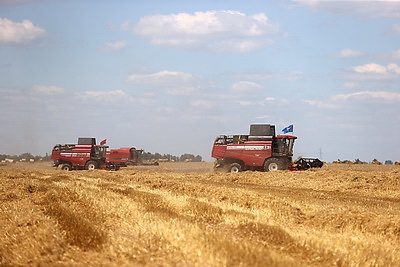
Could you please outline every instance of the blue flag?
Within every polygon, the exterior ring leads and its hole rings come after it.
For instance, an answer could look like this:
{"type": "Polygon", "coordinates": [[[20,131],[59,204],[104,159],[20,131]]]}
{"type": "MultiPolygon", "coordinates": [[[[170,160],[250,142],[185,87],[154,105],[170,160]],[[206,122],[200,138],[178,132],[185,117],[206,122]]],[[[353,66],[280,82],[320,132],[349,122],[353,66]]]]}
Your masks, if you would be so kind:
{"type": "Polygon", "coordinates": [[[293,125],[293,124],[286,127],[283,129],[282,130],[283,133],[285,134],[290,132],[293,133],[293,125]]]}

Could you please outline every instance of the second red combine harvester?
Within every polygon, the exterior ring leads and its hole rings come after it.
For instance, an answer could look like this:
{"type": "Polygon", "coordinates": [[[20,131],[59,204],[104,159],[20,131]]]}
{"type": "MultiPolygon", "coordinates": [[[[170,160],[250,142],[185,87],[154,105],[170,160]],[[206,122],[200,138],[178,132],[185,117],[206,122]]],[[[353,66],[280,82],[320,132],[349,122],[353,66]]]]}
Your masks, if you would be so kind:
{"type": "Polygon", "coordinates": [[[141,164],[141,156],[143,150],[132,147],[107,150],[108,146],[103,144],[99,145],[96,145],[96,138],[78,138],[78,144],[59,144],[54,146],[51,157],[53,161],[53,166],[57,168],[60,164],[62,170],[84,169],[89,170],[98,169],[117,170],[121,167],[126,167],[127,164],[136,165],[141,164]]]}
{"type": "Polygon", "coordinates": [[[261,170],[266,171],[287,170],[292,163],[293,150],[294,142],[297,137],[292,135],[275,135],[275,126],[268,124],[255,124],[250,126],[250,135],[222,135],[217,137],[213,144],[212,153],[212,157],[216,158],[215,169],[222,169],[228,172],[238,172],[246,170],[261,170]]]}

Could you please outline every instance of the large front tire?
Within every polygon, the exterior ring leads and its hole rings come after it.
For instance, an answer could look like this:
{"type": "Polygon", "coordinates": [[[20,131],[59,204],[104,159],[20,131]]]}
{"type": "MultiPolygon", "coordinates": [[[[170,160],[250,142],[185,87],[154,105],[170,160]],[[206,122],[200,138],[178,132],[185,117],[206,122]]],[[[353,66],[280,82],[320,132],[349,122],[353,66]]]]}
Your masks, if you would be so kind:
{"type": "Polygon", "coordinates": [[[72,168],[71,164],[65,163],[67,164],[63,164],[61,168],[61,170],[66,171],[71,171],[72,169],[72,168]]]}
{"type": "Polygon", "coordinates": [[[228,172],[233,173],[237,173],[242,171],[243,169],[241,164],[237,163],[231,163],[228,168],[228,172]]]}
{"type": "Polygon", "coordinates": [[[92,161],[88,161],[85,166],[86,171],[87,170],[91,170],[98,169],[98,163],[96,161],[90,160],[92,161]]]}
{"type": "Polygon", "coordinates": [[[284,170],[288,169],[288,167],[284,160],[281,160],[277,158],[270,158],[266,160],[264,164],[264,171],[271,171],[284,170]]]}

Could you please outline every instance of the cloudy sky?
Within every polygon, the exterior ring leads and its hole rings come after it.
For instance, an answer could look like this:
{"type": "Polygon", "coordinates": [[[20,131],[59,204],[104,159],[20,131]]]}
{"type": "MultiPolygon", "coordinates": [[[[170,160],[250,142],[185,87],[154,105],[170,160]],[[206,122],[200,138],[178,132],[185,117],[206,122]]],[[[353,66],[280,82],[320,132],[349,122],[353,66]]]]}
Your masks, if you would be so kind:
{"type": "Polygon", "coordinates": [[[213,139],[219,134],[247,134],[251,123],[275,123],[278,132],[290,124],[294,124],[294,134],[299,137],[295,145],[295,156],[317,156],[328,161],[339,159],[383,160],[400,160],[398,140],[400,133],[400,1],[332,1],[298,0],[265,1],[207,0],[198,1],[176,0],[91,1],[65,0],[0,0],[0,154],[17,154],[28,152],[37,155],[48,154],[55,143],[75,143],[78,137],[96,137],[98,141],[107,138],[109,147],[137,146],[147,151],[180,155],[184,153],[198,154],[211,161],[210,152],[213,139]]]}

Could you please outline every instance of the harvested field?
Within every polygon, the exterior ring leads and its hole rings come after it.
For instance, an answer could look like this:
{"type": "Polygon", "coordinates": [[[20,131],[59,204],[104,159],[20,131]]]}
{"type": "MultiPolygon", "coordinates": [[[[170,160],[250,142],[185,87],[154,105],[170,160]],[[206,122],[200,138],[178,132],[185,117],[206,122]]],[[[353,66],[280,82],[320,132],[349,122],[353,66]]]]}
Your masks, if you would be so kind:
{"type": "Polygon", "coordinates": [[[113,266],[333,266],[400,266],[400,166],[342,165],[329,165],[321,169],[301,172],[280,171],[267,173],[259,172],[245,172],[237,174],[212,173],[212,163],[166,163],[159,166],[142,166],[125,168],[115,173],[101,170],[64,172],[50,168],[50,163],[0,165],[0,266],[63,266],[68,265],[113,266]]]}

